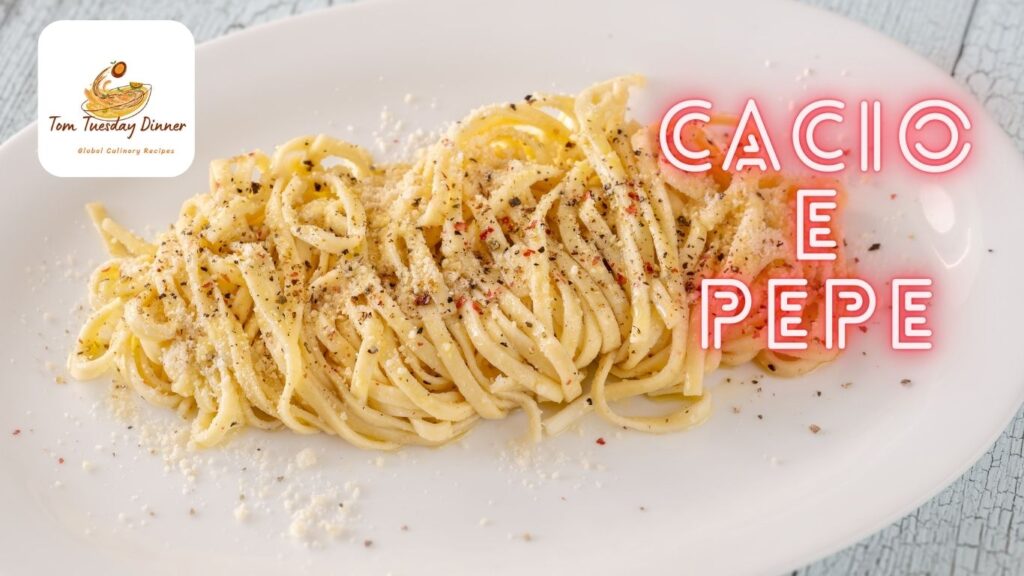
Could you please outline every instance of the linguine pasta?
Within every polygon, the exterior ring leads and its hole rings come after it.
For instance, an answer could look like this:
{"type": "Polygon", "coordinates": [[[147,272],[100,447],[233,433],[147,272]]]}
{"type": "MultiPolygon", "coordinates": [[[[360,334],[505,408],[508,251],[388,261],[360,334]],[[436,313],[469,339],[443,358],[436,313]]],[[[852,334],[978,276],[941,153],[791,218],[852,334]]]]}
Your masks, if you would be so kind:
{"type": "MultiPolygon", "coordinates": [[[[517,103],[481,108],[451,127],[439,141],[419,152],[412,164],[376,165],[364,149],[327,136],[299,137],[279,147],[272,156],[257,152],[211,163],[210,191],[186,200],[176,224],[151,243],[134,236],[94,204],[88,209],[112,257],[92,274],[88,293],[92,311],[69,358],[70,374],[82,380],[113,373],[152,403],[170,407],[192,420],[192,440],[199,446],[214,446],[244,426],[333,433],[362,448],[391,449],[406,444],[439,445],[461,436],[480,419],[499,419],[520,408],[527,414],[532,438],[560,432],[592,409],[618,426],[652,432],[680,430],[702,423],[711,408],[703,377],[720,366],[756,361],[779,375],[800,374],[833,357],[819,346],[785,356],[765,349],[763,311],[727,332],[723,350],[702,350],[695,322],[699,279],[723,272],[755,282],[777,272],[821,280],[839,263],[798,263],[793,257],[788,203],[794,186],[777,175],[754,173],[685,175],[661,162],[650,129],[626,119],[628,91],[642,80],[628,76],[593,86],[576,96],[538,95],[517,103]],[[619,401],[641,396],[672,400],[667,414],[624,415],[619,401]]],[[[709,134],[690,135],[718,154],[709,134]]],[[[806,305],[812,324],[817,307],[806,305]]]]}

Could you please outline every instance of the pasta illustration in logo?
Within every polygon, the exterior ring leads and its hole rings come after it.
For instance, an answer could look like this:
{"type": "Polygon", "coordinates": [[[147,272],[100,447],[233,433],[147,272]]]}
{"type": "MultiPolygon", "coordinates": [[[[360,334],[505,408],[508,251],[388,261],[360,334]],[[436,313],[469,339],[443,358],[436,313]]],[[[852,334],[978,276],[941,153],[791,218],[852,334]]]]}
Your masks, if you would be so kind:
{"type": "Polygon", "coordinates": [[[94,79],[91,86],[83,91],[87,99],[82,104],[83,111],[96,119],[110,121],[129,118],[144,109],[148,102],[152,89],[152,85],[139,82],[132,82],[112,88],[109,87],[112,82],[111,78],[116,79],[122,78],[127,71],[127,64],[122,61],[116,61],[101,71],[94,79]]]}

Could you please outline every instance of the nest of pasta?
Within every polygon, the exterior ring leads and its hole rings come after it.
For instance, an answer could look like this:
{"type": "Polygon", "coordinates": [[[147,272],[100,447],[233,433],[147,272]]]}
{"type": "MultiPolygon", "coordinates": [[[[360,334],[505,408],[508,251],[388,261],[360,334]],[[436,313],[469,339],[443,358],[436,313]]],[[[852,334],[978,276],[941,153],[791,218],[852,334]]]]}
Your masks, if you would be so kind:
{"type": "MultiPolygon", "coordinates": [[[[90,287],[91,314],[68,361],[74,377],[91,378],[113,372],[153,403],[172,407],[193,421],[192,439],[200,446],[214,445],[244,426],[333,433],[360,447],[386,449],[405,444],[439,445],[463,435],[479,419],[499,419],[520,408],[529,416],[531,437],[560,432],[593,409],[619,426],[654,432],[684,429],[704,421],[711,408],[703,377],[721,365],[757,361],[778,374],[799,374],[833,358],[819,345],[786,357],[765,349],[763,309],[727,331],[722,350],[702,350],[695,321],[699,281],[705,276],[727,274],[755,283],[775,274],[795,274],[819,283],[844,263],[800,263],[793,258],[790,207],[795,184],[775,174],[747,173],[692,175],[675,172],[659,156],[650,129],[625,117],[629,90],[641,80],[630,76],[595,85],[576,96],[533,95],[518,103],[481,107],[406,164],[376,164],[363,148],[326,136],[295,138],[269,156],[258,152],[212,163],[209,191],[186,201],[175,225],[150,243],[137,237],[93,206],[89,209],[113,257],[93,274],[90,287]],[[634,396],[674,400],[654,413],[624,415],[615,403],[634,396]]],[[[808,323],[816,322],[821,307],[813,299],[805,306],[808,323]]],[[[719,154],[711,136],[698,138],[703,146],[719,154]]]]}

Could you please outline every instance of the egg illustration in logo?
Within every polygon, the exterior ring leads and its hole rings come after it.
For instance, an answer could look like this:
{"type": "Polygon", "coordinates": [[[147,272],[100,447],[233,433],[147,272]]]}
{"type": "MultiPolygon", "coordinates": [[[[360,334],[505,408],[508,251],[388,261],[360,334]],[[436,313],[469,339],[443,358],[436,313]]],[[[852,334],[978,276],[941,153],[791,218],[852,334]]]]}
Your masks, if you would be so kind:
{"type": "Polygon", "coordinates": [[[101,71],[95,78],[91,86],[83,91],[87,99],[82,104],[82,110],[94,118],[101,120],[110,121],[128,118],[138,113],[147,105],[152,89],[151,85],[138,82],[132,82],[111,88],[112,80],[122,78],[127,71],[127,64],[122,61],[116,61],[101,71]]]}

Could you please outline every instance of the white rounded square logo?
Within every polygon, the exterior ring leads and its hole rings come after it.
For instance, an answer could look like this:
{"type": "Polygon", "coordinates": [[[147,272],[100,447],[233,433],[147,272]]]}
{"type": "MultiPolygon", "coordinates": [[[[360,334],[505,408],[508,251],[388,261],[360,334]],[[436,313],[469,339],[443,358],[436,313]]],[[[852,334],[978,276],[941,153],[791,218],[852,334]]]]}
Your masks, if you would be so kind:
{"type": "Polygon", "coordinates": [[[195,49],[193,35],[183,24],[173,21],[57,21],[46,27],[39,36],[38,89],[38,154],[41,165],[53,175],[64,177],[165,177],[179,175],[191,166],[195,150],[195,49]]]}

